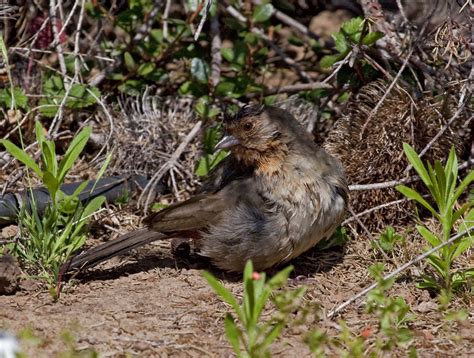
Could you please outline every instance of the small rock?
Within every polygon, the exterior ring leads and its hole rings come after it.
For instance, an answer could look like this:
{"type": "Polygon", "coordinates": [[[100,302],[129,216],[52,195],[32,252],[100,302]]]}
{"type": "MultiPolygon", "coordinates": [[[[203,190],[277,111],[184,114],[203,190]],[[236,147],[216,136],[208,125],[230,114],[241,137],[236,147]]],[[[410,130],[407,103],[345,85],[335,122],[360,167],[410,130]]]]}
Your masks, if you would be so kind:
{"type": "Polygon", "coordinates": [[[17,226],[15,225],[11,225],[4,227],[0,232],[0,238],[7,240],[7,239],[11,239],[15,238],[18,234],[19,230],[17,226]]]}
{"type": "Polygon", "coordinates": [[[25,279],[27,280],[22,280],[19,284],[20,289],[26,291],[34,291],[38,290],[41,286],[41,284],[37,281],[29,279],[25,279]]]}
{"type": "Polygon", "coordinates": [[[0,257],[0,295],[7,294],[12,294],[17,290],[21,272],[20,268],[17,261],[13,256],[7,254],[0,257]]]}
{"type": "Polygon", "coordinates": [[[424,301],[414,307],[414,311],[415,310],[421,313],[426,313],[428,312],[437,310],[438,306],[435,302],[431,301],[424,301]]]}

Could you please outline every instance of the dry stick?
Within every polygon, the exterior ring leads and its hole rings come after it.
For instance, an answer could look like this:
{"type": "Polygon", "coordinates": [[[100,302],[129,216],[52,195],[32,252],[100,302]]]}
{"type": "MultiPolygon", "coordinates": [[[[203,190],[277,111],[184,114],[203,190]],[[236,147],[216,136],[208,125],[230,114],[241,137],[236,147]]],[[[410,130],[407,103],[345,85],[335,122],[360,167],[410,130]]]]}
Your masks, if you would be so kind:
{"type": "Polygon", "coordinates": [[[372,118],[377,112],[383,103],[390,92],[396,84],[401,75],[408,63],[413,52],[414,48],[411,48],[406,58],[403,63],[394,79],[391,83],[382,97],[378,102],[374,108],[373,108],[364,124],[361,129],[360,138],[362,140],[364,132],[365,132],[367,126],[372,118]]]}
{"type": "Polygon", "coordinates": [[[353,51],[351,50],[346,56],[345,58],[340,61],[339,62],[337,68],[325,79],[324,79],[322,83],[328,83],[331,78],[335,76],[340,71],[344,64],[348,62],[351,56],[353,51]]]}
{"type": "Polygon", "coordinates": [[[407,17],[403,6],[401,2],[401,0],[396,0],[396,3],[399,9],[401,15],[405,23],[409,23],[409,21],[407,17]]]}
{"type": "Polygon", "coordinates": [[[76,28],[75,40],[74,45],[75,69],[75,74],[79,75],[80,71],[80,63],[79,58],[80,42],[79,44],[81,30],[82,28],[82,24],[84,16],[85,4],[85,0],[81,0],[81,9],[79,15],[78,24],[76,28]]]}
{"type": "MultiPolygon", "coordinates": [[[[402,184],[410,183],[419,180],[419,177],[413,176],[400,180],[396,180],[378,183],[368,184],[359,184],[349,185],[349,191],[356,191],[371,190],[389,188],[402,184]]],[[[462,164],[457,169],[465,169],[469,164],[468,160],[462,164]]]]}
{"type": "MultiPolygon", "coordinates": [[[[281,58],[284,62],[295,70],[304,82],[312,82],[308,74],[292,59],[287,56],[282,49],[281,49],[260,29],[252,26],[251,31],[255,33],[269,45],[281,58]]],[[[239,12],[233,7],[229,5],[226,7],[226,11],[233,17],[237,19],[238,21],[246,23],[246,18],[239,12]]]]}
{"type": "Polygon", "coordinates": [[[70,12],[68,17],[62,26],[60,30],[57,34],[57,35],[53,41],[50,46],[55,47],[59,42],[60,41],[60,37],[66,28],[70,21],[78,5],[79,0],[76,0],[70,12]]]}
{"type": "Polygon", "coordinates": [[[311,83],[291,85],[281,87],[271,88],[263,91],[263,95],[272,95],[282,93],[297,93],[301,91],[309,91],[317,89],[330,89],[333,87],[326,83],[320,82],[315,82],[311,83]]]}
{"type": "Polygon", "coordinates": [[[147,184],[144,189],[139,198],[138,202],[144,204],[145,212],[147,211],[147,207],[151,200],[151,198],[154,192],[153,186],[160,180],[167,171],[172,169],[176,165],[179,158],[184,151],[186,147],[191,141],[199,132],[202,125],[202,121],[198,121],[187,135],[183,141],[178,147],[175,152],[171,155],[169,161],[162,166],[153,176],[147,184]],[[146,199],[144,203],[143,202],[143,197],[147,193],[146,199]]]}
{"type": "Polygon", "coordinates": [[[396,37],[394,27],[390,23],[386,21],[382,8],[380,4],[377,0],[360,0],[359,2],[363,10],[365,17],[374,19],[377,27],[389,38],[390,42],[396,41],[396,37]]]}
{"type": "MultiPolygon", "coordinates": [[[[74,76],[71,81],[65,82],[65,93],[62,99],[58,109],[48,131],[48,138],[54,135],[58,130],[61,124],[63,117],[63,110],[67,100],[75,82],[76,82],[79,77],[80,73],[80,64],[78,63],[77,54],[79,51],[79,37],[82,25],[84,9],[84,0],[82,0],[81,10],[78,22],[76,29],[75,46],[74,50],[75,60],[75,72],[74,76]]],[[[57,41],[56,48],[58,52],[58,56],[62,73],[65,79],[66,77],[66,69],[61,66],[61,56],[63,61],[64,61],[62,45],[61,45],[58,31],[56,23],[52,13],[51,12],[53,32],[55,33],[55,41],[57,41]]],[[[75,11],[76,6],[74,6],[71,12],[70,16],[72,16],[73,11],[75,11]]],[[[50,4],[54,3],[54,0],[51,0],[50,4]]]]}
{"type": "MultiPolygon", "coordinates": [[[[319,40],[320,38],[317,34],[313,32],[307,27],[294,19],[288,15],[276,9],[274,9],[272,15],[273,16],[285,24],[295,29],[301,33],[312,38],[316,40],[319,40]]],[[[261,0],[252,0],[253,3],[258,5],[262,3],[261,0]]]]}
{"type": "MultiPolygon", "coordinates": [[[[368,184],[357,184],[349,185],[349,190],[354,191],[371,190],[389,188],[394,187],[400,184],[405,184],[417,181],[419,181],[419,176],[412,176],[400,180],[396,180],[378,183],[368,184]]],[[[466,168],[472,164],[470,160],[464,162],[458,166],[458,169],[461,170],[466,168]]]]}
{"type": "MultiPolygon", "coordinates": [[[[348,210],[351,214],[352,216],[357,222],[363,230],[367,235],[370,241],[375,244],[384,258],[385,258],[386,262],[388,262],[392,261],[388,256],[381,246],[379,241],[374,238],[372,234],[369,230],[354,212],[350,205],[349,207],[348,205],[348,210]]],[[[394,262],[398,265],[400,263],[396,262],[394,262]]]]}
{"type": "Polygon", "coordinates": [[[147,14],[146,22],[139,27],[136,34],[133,39],[133,42],[136,43],[140,41],[146,37],[149,33],[153,25],[155,18],[158,13],[159,9],[160,11],[161,2],[154,2],[154,3],[153,7],[148,15],[147,14]]]}
{"type": "Polygon", "coordinates": [[[201,32],[205,22],[208,14],[210,11],[211,6],[212,4],[212,0],[206,0],[206,4],[205,9],[203,13],[199,24],[194,36],[194,41],[197,41],[201,32]]]}
{"type": "Polygon", "coordinates": [[[379,189],[390,188],[400,184],[405,184],[420,180],[418,176],[410,176],[412,177],[405,178],[401,180],[394,180],[385,182],[369,184],[359,184],[349,185],[349,190],[351,191],[355,191],[370,190],[379,189]]]}
{"type": "MultiPolygon", "coordinates": [[[[15,51],[22,51],[39,53],[48,54],[52,54],[57,52],[43,49],[31,49],[23,47],[18,47],[13,46],[8,48],[15,51]]],[[[107,57],[96,55],[91,55],[84,53],[77,53],[82,57],[91,58],[95,58],[95,59],[114,63],[115,61],[114,59],[107,57]]],[[[67,55],[71,55],[76,53],[75,52],[67,51],[63,51],[63,54],[67,55]]]]}
{"type": "MultiPolygon", "coordinates": [[[[383,277],[384,281],[388,280],[396,276],[403,271],[414,264],[424,259],[430,255],[437,251],[443,247],[452,243],[466,234],[474,230],[474,226],[464,231],[453,236],[445,242],[425,252],[425,253],[406,263],[389,274],[383,277]]],[[[372,290],[378,286],[378,282],[372,284],[363,290],[328,313],[327,318],[331,318],[346,307],[365,295],[372,290]]]]}
{"type": "Polygon", "coordinates": [[[96,102],[100,104],[110,124],[110,129],[109,134],[106,141],[102,147],[96,155],[91,161],[92,164],[98,157],[99,159],[99,157],[105,149],[110,141],[113,135],[114,129],[114,125],[113,118],[106,106],[104,102],[98,97],[97,97],[95,93],[89,89],[87,89],[87,91],[96,101],[96,102]]]}
{"type": "Polygon", "coordinates": [[[382,204],[363,211],[354,215],[351,217],[343,221],[341,224],[343,226],[353,221],[362,216],[364,216],[370,213],[390,206],[399,204],[407,201],[410,199],[400,199],[398,200],[397,200],[382,204]]]}
{"type": "MultiPolygon", "coordinates": [[[[84,16],[85,4],[85,0],[81,0],[81,8],[77,25],[76,30],[73,56],[74,54],[74,67],[75,71],[73,79],[70,82],[66,83],[66,89],[65,94],[61,102],[57,112],[49,128],[48,136],[54,135],[59,129],[63,118],[63,109],[65,105],[74,84],[80,76],[80,68],[81,66],[78,53],[79,53],[79,45],[80,33],[82,28],[82,24],[84,16]]],[[[71,13],[72,17],[72,13],[76,7],[75,5],[71,13]]]]}
{"type": "Polygon", "coordinates": [[[67,72],[67,70],[64,58],[62,45],[59,36],[58,29],[57,14],[56,16],[57,9],[56,9],[60,4],[56,4],[56,0],[50,0],[49,5],[50,3],[50,14],[49,12],[50,17],[51,25],[54,36],[57,41],[56,48],[58,56],[59,65],[60,65],[61,72],[64,76],[67,72]]]}
{"type": "Polygon", "coordinates": [[[162,17],[163,23],[163,37],[166,39],[168,39],[169,34],[168,25],[169,12],[170,10],[171,0],[166,0],[165,8],[163,14],[163,19],[162,17]]]}
{"type": "Polygon", "coordinates": [[[211,18],[210,30],[211,34],[211,69],[210,84],[213,89],[216,87],[220,80],[221,72],[222,55],[221,52],[222,42],[221,42],[219,22],[218,16],[216,11],[216,15],[211,18]]]}

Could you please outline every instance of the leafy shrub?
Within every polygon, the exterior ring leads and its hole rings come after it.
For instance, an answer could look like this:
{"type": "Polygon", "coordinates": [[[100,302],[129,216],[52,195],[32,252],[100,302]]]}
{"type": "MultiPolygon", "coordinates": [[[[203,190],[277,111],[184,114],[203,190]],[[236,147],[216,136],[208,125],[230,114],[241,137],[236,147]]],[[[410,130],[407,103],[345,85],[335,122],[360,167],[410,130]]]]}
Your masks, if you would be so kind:
{"type": "MultiPolygon", "coordinates": [[[[425,166],[416,152],[410,145],[404,143],[404,150],[408,159],[429,192],[434,205],[430,204],[419,192],[404,185],[397,186],[398,190],[408,198],[416,201],[431,213],[440,225],[441,232],[432,231],[424,225],[417,225],[417,230],[431,247],[435,247],[449,240],[454,231],[463,232],[474,225],[474,216],[473,201],[469,200],[463,205],[457,206],[457,201],[466,189],[474,180],[474,171],[470,171],[466,177],[457,186],[458,174],[458,164],[454,148],[450,152],[444,168],[438,160],[433,166],[429,163],[425,166]]],[[[474,277],[474,269],[462,269],[453,272],[452,267],[454,260],[472,247],[474,240],[471,235],[465,234],[451,244],[443,247],[438,251],[428,256],[427,261],[434,270],[435,275],[425,275],[419,283],[419,287],[437,290],[446,290],[448,295],[468,282],[469,277],[474,277]]]]}

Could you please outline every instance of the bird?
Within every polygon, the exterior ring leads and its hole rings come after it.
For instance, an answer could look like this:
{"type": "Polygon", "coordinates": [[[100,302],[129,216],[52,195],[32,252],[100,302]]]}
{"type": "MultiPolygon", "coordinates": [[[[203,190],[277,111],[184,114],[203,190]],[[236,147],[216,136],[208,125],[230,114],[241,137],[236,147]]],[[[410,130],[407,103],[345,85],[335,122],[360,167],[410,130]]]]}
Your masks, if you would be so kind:
{"type": "Polygon", "coordinates": [[[252,261],[255,270],[261,271],[287,262],[313,247],[320,241],[330,237],[343,220],[348,200],[348,188],[342,164],[314,142],[312,136],[288,111],[269,105],[246,105],[233,115],[225,115],[223,121],[223,138],[215,145],[215,150],[229,150],[229,154],[210,174],[200,193],[187,200],[172,205],[143,219],[146,227],[99,245],[72,258],[67,264],[67,270],[91,267],[112,257],[156,240],[183,238],[193,239],[201,256],[209,258],[213,265],[222,270],[230,272],[242,272],[248,259],[252,261]]]}

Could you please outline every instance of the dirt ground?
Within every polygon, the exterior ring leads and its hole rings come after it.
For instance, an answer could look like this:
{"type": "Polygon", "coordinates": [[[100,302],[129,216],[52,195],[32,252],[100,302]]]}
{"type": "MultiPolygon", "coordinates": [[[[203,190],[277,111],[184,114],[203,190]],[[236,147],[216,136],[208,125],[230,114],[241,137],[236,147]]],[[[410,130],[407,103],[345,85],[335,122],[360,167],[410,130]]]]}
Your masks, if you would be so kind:
{"type": "MultiPolygon", "coordinates": [[[[168,242],[159,242],[137,250],[130,255],[120,257],[76,277],[73,285],[68,286],[58,302],[54,302],[46,289],[25,285],[24,289],[11,296],[0,296],[0,328],[18,335],[28,328],[37,340],[23,341],[23,350],[32,357],[51,357],[68,350],[67,341],[62,337],[65,331],[75,338],[75,351],[95,350],[102,357],[140,356],[147,357],[199,357],[203,356],[224,357],[233,355],[224,333],[223,319],[229,308],[218,299],[201,276],[202,269],[213,269],[199,258],[176,259],[171,256],[168,242]]],[[[306,302],[319,303],[324,311],[328,311],[351,297],[372,282],[365,269],[377,259],[367,240],[348,242],[345,247],[318,252],[314,250],[294,261],[295,269],[288,287],[307,285],[306,302]]],[[[437,301],[426,292],[416,289],[410,276],[402,275],[391,290],[390,294],[403,296],[418,318],[410,325],[416,336],[415,343],[420,357],[469,357],[474,355],[474,317],[473,302],[457,298],[452,306],[456,309],[462,308],[469,311],[469,318],[459,323],[443,323],[442,314],[437,311],[437,301]]],[[[350,306],[334,321],[315,321],[287,329],[272,351],[276,357],[312,356],[302,339],[311,328],[322,327],[334,333],[335,322],[342,318],[356,335],[377,324],[375,317],[364,313],[363,301],[350,306]]],[[[234,294],[241,294],[240,277],[227,275],[214,271],[234,294]]],[[[389,356],[406,356],[407,352],[399,350],[389,356]]]]}

